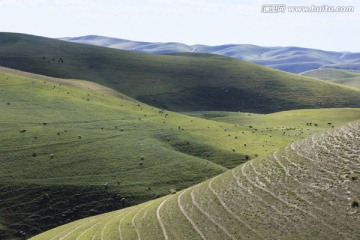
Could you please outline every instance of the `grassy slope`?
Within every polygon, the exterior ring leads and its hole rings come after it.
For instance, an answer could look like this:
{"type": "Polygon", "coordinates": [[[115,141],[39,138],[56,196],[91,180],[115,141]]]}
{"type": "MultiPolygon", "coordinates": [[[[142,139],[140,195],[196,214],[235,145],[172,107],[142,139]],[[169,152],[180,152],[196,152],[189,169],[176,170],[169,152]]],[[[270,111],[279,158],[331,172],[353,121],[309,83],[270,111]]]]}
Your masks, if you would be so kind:
{"type": "Polygon", "coordinates": [[[231,58],[213,55],[201,54],[155,55],[129,52],[118,50],[65,42],[56,40],[26,35],[6,33],[0,33],[0,65],[8,67],[55,77],[90,80],[112,88],[136,99],[158,107],[179,111],[214,110],[239,111],[265,113],[291,109],[329,107],[360,107],[360,94],[359,90],[270,69],[231,58]],[[59,62],[60,58],[64,61],[59,62]]]}
{"type": "MultiPolygon", "coordinates": [[[[158,110],[138,102],[105,87],[84,81],[55,79],[2,68],[0,75],[1,83],[0,100],[2,104],[0,109],[1,115],[2,134],[0,155],[2,160],[0,170],[2,205],[1,216],[5,216],[10,223],[23,218],[19,223],[12,225],[12,229],[22,229],[28,233],[37,232],[57,224],[74,219],[140,202],[167,193],[171,188],[182,189],[234,166],[246,161],[246,155],[253,159],[256,155],[263,156],[292,141],[331,127],[319,122],[319,128],[312,127],[302,134],[303,125],[293,130],[284,130],[288,133],[284,136],[280,125],[275,126],[272,132],[258,124],[251,128],[237,124],[223,123],[195,118],[169,112],[162,113],[158,110]],[[139,165],[141,155],[145,157],[143,166],[139,165]],[[128,200],[126,204],[118,200],[124,197],[128,200]],[[48,214],[53,215],[52,219],[43,219],[48,214]],[[63,200],[63,196],[68,196],[69,202],[63,200]],[[47,206],[44,211],[38,204],[47,206]],[[18,204],[23,206],[22,211],[17,208],[18,204]],[[34,152],[38,157],[31,157],[34,152]],[[21,197],[14,197],[21,192],[21,197]],[[49,157],[54,153],[54,159],[49,157]],[[25,211],[31,214],[23,215],[25,211]],[[103,186],[107,181],[108,187],[103,186]],[[124,132],[119,131],[124,127],[124,132]],[[25,133],[19,132],[26,129],[25,133]]],[[[359,109],[332,109],[318,115],[325,115],[344,116],[337,123],[342,123],[359,118],[359,109]]]]}
{"type": "MultiPolygon", "coordinates": [[[[310,109],[294,110],[269,114],[263,114],[227,112],[219,112],[215,111],[203,112],[189,112],[183,113],[191,116],[211,120],[220,122],[231,123],[246,126],[252,126],[261,130],[271,129],[274,132],[281,131],[284,129],[293,129],[293,131],[310,131],[310,134],[318,132],[323,132],[329,129],[329,127],[334,127],[343,125],[345,121],[349,122],[360,118],[360,109],[342,108],[344,109],[310,109]],[[310,127],[307,123],[313,123],[310,127]]],[[[288,131],[285,136],[290,135],[288,131]]]]}
{"type": "MultiPolygon", "coordinates": [[[[26,232],[27,236],[76,219],[121,208],[167,194],[170,189],[183,189],[245,162],[247,154],[250,159],[270,153],[294,140],[302,138],[318,131],[324,131],[331,128],[324,122],[335,116],[334,121],[336,125],[360,118],[360,111],[356,109],[344,109],[315,110],[323,118],[318,127],[309,127],[308,131],[304,123],[294,121],[293,129],[282,129],[282,122],[270,129],[252,121],[253,128],[243,124],[224,123],[187,116],[171,112],[160,113],[158,109],[143,104],[105,87],[85,81],[56,79],[2,68],[0,72],[0,122],[1,126],[0,175],[0,197],[1,201],[0,222],[11,229],[26,232]],[[139,163],[141,155],[145,157],[142,167],[139,163]]],[[[7,238],[13,231],[6,231],[7,238]]],[[[306,117],[306,112],[297,117],[306,117]]]]}
{"type": "Polygon", "coordinates": [[[360,123],[355,122],[338,129],[292,144],[265,158],[257,158],[221,175],[178,193],[126,209],[78,221],[57,228],[34,237],[33,240],[54,239],[62,239],[65,235],[70,239],[214,239],[359,239],[360,233],[358,226],[360,219],[359,209],[360,191],[358,187],[360,175],[359,167],[360,123]]]}
{"type": "MultiPolygon", "coordinates": [[[[14,75],[4,70],[0,75],[1,82],[0,101],[1,143],[0,160],[1,204],[0,215],[12,229],[21,229],[30,234],[78,217],[121,207],[143,201],[168,193],[171,188],[180,189],[201,181],[208,177],[223,172],[226,168],[207,160],[179,152],[171,145],[186,145],[177,136],[191,141],[191,146],[184,146],[184,150],[191,152],[192,145],[197,146],[196,139],[191,137],[190,131],[204,131],[206,127],[201,127],[190,122],[192,118],[173,113],[160,114],[159,110],[127,99],[121,95],[113,98],[114,92],[91,83],[68,81],[39,77],[41,80],[14,75]],[[139,164],[141,155],[145,157],[143,165],[139,164]],[[179,123],[187,130],[178,130],[179,123]],[[127,203],[119,202],[125,196],[127,203]],[[40,203],[45,209],[39,208],[40,203]],[[124,132],[119,131],[124,127],[124,132]],[[26,129],[25,133],[19,132],[26,129]]],[[[214,147],[217,139],[211,138],[212,146],[202,142],[200,147],[206,148],[210,160],[229,159],[228,166],[234,165],[246,160],[242,154],[214,147]]],[[[213,136],[222,137],[219,132],[213,136]]]]}
{"type": "Polygon", "coordinates": [[[346,85],[348,86],[360,88],[360,72],[358,71],[354,71],[344,70],[325,68],[321,68],[323,69],[319,69],[305,72],[300,75],[316,78],[333,82],[346,85]]]}

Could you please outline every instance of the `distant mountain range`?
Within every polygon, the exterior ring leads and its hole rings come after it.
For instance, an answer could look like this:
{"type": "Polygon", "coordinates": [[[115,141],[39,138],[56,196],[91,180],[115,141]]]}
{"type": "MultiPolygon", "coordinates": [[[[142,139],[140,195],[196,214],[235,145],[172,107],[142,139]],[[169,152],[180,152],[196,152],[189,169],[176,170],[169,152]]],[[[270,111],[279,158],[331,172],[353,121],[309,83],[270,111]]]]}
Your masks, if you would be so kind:
{"type": "Polygon", "coordinates": [[[167,54],[183,52],[191,52],[208,53],[222,55],[239,59],[259,64],[265,66],[293,73],[300,73],[311,70],[322,68],[328,68],[352,70],[360,70],[360,53],[342,52],[326,51],[322,50],[297,47],[264,47],[247,44],[231,44],[215,46],[197,45],[188,45],[181,43],[171,42],[165,43],[143,42],[92,35],[79,37],[69,38],[61,38],[61,40],[78,43],[100,46],[131,51],[138,52],[143,52],[153,54],[167,54]]]}

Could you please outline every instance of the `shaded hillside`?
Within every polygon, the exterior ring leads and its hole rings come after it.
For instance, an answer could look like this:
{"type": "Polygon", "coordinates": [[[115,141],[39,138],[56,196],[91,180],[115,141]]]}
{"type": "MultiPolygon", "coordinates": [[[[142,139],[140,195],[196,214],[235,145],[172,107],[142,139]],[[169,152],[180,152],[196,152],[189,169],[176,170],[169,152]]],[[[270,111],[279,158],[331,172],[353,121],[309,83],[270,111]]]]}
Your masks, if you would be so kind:
{"type": "Polygon", "coordinates": [[[264,158],[259,158],[248,162],[234,169],[200,184],[169,196],[126,209],[74,222],[36,236],[33,240],[70,238],[74,239],[186,239],[359,239],[360,233],[358,226],[360,219],[359,205],[360,199],[359,179],[360,149],[360,122],[349,124],[341,128],[294,143],[264,158]]]}
{"type": "Polygon", "coordinates": [[[91,36],[86,36],[70,38],[62,38],[62,40],[79,43],[120,49],[137,52],[142,52],[154,54],[188,52],[211,53],[236,58],[281,70],[294,73],[299,73],[319,68],[325,66],[333,68],[359,69],[358,63],[360,59],[360,53],[340,52],[328,51],[297,47],[264,47],[248,44],[231,44],[215,46],[199,45],[188,45],[181,43],[159,43],[143,42],[100,36],[89,35],[91,36]]]}
{"type": "Polygon", "coordinates": [[[0,65],[12,68],[45,75],[64,78],[89,80],[117,90],[131,97],[157,107],[177,111],[211,110],[238,111],[265,113],[293,109],[305,108],[350,107],[360,107],[360,91],[334,84],[274,70],[231,58],[214,55],[203,54],[157,55],[152,55],[66,42],[57,40],[21,34],[0,33],[0,65]]]}

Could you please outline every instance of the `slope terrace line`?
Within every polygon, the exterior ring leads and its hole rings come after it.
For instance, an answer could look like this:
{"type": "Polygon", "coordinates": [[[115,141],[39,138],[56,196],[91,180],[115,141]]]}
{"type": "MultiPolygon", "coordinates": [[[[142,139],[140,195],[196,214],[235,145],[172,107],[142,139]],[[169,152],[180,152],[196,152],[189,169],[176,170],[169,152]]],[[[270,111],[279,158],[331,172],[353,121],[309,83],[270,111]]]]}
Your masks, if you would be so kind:
{"type": "Polygon", "coordinates": [[[245,191],[246,191],[251,195],[255,197],[266,206],[270,207],[272,209],[278,214],[288,219],[285,214],[276,208],[275,206],[271,205],[264,200],[259,196],[253,193],[249,188],[245,188],[241,182],[240,183],[240,179],[235,173],[235,169],[232,170],[232,175],[236,180],[238,186],[245,191]]]}
{"type": "MultiPolygon", "coordinates": [[[[333,172],[320,166],[321,163],[337,168],[338,167],[328,162],[320,161],[319,157],[317,153],[315,153],[315,159],[317,160],[314,160],[310,157],[304,155],[300,153],[301,152],[297,149],[296,148],[292,143],[291,148],[295,153],[299,157],[303,159],[306,159],[313,163],[314,165],[319,166],[319,167],[322,171],[326,172],[334,177],[338,176],[333,172]]],[[[312,137],[311,139],[312,143],[313,143],[311,149],[309,148],[306,150],[311,151],[312,149],[316,149],[316,147],[317,146],[313,145],[318,143],[314,143],[315,139],[314,141],[312,137]]]]}
{"type": "MultiPolygon", "coordinates": [[[[338,148],[339,147],[341,146],[337,145],[336,145],[331,142],[327,141],[322,141],[325,143],[320,146],[324,146],[324,148],[323,148],[327,153],[331,154],[338,159],[340,159],[343,163],[347,163],[342,165],[343,167],[347,166],[345,165],[352,162],[348,159],[344,158],[341,156],[341,153],[338,148]],[[329,150],[330,149],[326,146],[330,146],[333,151],[329,150]],[[332,153],[335,152],[336,152],[336,154],[332,153]]],[[[342,150],[350,150],[347,144],[344,144],[340,147],[342,147],[342,150]]],[[[353,139],[346,139],[346,141],[353,141],[353,139]]],[[[351,171],[351,169],[347,169],[349,168],[345,169],[351,171]]]]}
{"type": "Polygon", "coordinates": [[[257,235],[262,239],[264,239],[264,237],[257,231],[251,227],[243,220],[237,215],[229,209],[229,208],[222,199],[220,195],[214,190],[212,186],[212,182],[216,179],[216,177],[209,181],[208,188],[216,197],[220,202],[224,209],[229,213],[241,223],[248,229],[257,235]]]}
{"type": "MultiPolygon", "coordinates": [[[[105,225],[104,223],[104,226],[108,224],[108,223],[113,221],[114,219],[114,217],[113,216],[117,214],[118,212],[119,211],[115,211],[111,213],[111,211],[109,214],[109,215],[111,214],[111,218],[112,217],[109,221],[107,221],[105,225]]],[[[92,239],[94,239],[97,237],[97,233],[101,230],[99,229],[97,229],[94,233],[92,239]]],[[[104,227],[102,227],[100,235],[100,238],[102,238],[102,234],[104,227]]],[[[104,218],[102,222],[104,222],[105,224],[105,220],[104,218]]],[[[106,220],[108,219],[107,217],[106,220]]]]}
{"type": "Polygon", "coordinates": [[[118,216],[117,216],[107,223],[106,223],[102,229],[101,234],[101,240],[105,240],[104,236],[105,232],[105,230],[108,225],[109,224],[119,218],[124,211],[125,210],[120,210],[118,216]]]}
{"type": "MultiPolygon", "coordinates": [[[[244,200],[240,202],[241,201],[231,200],[231,201],[234,206],[235,207],[242,208],[244,207],[243,202],[243,201],[246,202],[249,206],[249,207],[245,209],[263,209],[263,210],[271,208],[272,209],[276,212],[273,207],[265,202],[261,202],[263,201],[260,197],[249,192],[249,195],[245,195],[245,194],[240,192],[240,191],[244,191],[246,190],[241,190],[241,187],[237,187],[239,188],[234,188],[239,194],[239,195],[243,196],[244,200]],[[251,198],[252,196],[258,200],[260,202],[264,204],[259,204],[255,205],[254,203],[250,203],[255,201],[250,201],[246,198],[251,198]]],[[[279,223],[278,222],[276,218],[274,218],[274,214],[270,214],[268,217],[274,220],[272,222],[280,228],[284,227],[279,223]]],[[[238,199],[238,197],[234,192],[230,191],[228,194],[238,199]]],[[[287,219],[289,219],[287,217],[282,215],[282,218],[287,219]]],[[[281,213],[277,213],[280,214],[281,216],[281,213]]]]}
{"type": "Polygon", "coordinates": [[[119,239],[122,240],[123,240],[121,230],[121,226],[122,222],[128,215],[136,210],[135,206],[133,209],[129,211],[126,215],[121,218],[118,225],[119,239]]]}
{"type": "Polygon", "coordinates": [[[79,240],[81,236],[82,236],[88,232],[89,230],[93,229],[93,228],[101,223],[107,219],[113,216],[113,214],[111,214],[111,215],[105,218],[104,218],[100,221],[90,227],[81,233],[76,239],[77,240],[79,240]]]}
{"type": "MultiPolygon", "coordinates": [[[[339,197],[341,196],[333,192],[329,191],[327,191],[329,189],[326,189],[309,184],[305,184],[304,182],[300,181],[296,178],[293,178],[294,180],[295,181],[303,186],[305,186],[309,188],[312,188],[319,191],[326,191],[328,193],[330,193],[337,197],[339,197]]],[[[287,154],[283,155],[280,155],[280,157],[281,157],[294,166],[301,172],[305,172],[306,170],[298,165],[296,164],[294,165],[287,155],[287,154]]],[[[326,178],[321,178],[326,180],[330,182],[331,182],[330,179],[326,178]]],[[[286,153],[287,153],[289,149],[287,147],[286,149],[286,153]]],[[[317,192],[310,191],[315,194],[317,192]]],[[[320,196],[322,195],[318,194],[316,195],[320,196]]]]}
{"type": "Polygon", "coordinates": [[[288,148],[290,148],[288,145],[285,149],[285,153],[287,154],[283,155],[280,155],[283,157],[293,166],[297,168],[298,170],[303,171],[305,170],[299,166],[299,164],[294,163],[296,162],[291,161],[289,157],[288,156],[288,152],[292,150],[288,148]]]}
{"type": "Polygon", "coordinates": [[[81,223],[77,224],[74,226],[61,232],[55,236],[50,239],[50,240],[54,240],[55,239],[61,235],[69,231],[70,229],[70,231],[75,228],[80,227],[86,223],[79,222],[81,223]]]}
{"type": "MultiPolygon", "coordinates": [[[[80,226],[79,226],[69,232],[64,236],[59,239],[59,240],[63,240],[64,239],[68,236],[74,232],[78,229],[85,225],[87,222],[82,223],[80,226]]],[[[101,217],[99,216],[98,216],[94,218],[93,221],[97,220],[97,219],[101,217]]]]}
{"type": "Polygon", "coordinates": [[[348,125],[344,127],[339,129],[340,134],[341,132],[345,134],[342,134],[342,136],[347,140],[351,140],[347,137],[350,136],[352,138],[354,138],[354,136],[352,132],[353,127],[350,126],[352,125],[348,125]]]}
{"type": "Polygon", "coordinates": [[[163,201],[161,203],[158,207],[156,213],[156,215],[160,225],[163,232],[163,233],[165,240],[169,240],[167,239],[169,238],[164,224],[161,219],[160,212],[161,209],[164,204],[173,197],[176,195],[171,195],[173,196],[168,197],[163,201]]]}
{"type": "Polygon", "coordinates": [[[180,193],[177,199],[178,204],[179,208],[183,214],[187,219],[190,223],[193,228],[200,236],[203,240],[206,240],[206,238],[202,232],[200,230],[196,224],[189,216],[186,212],[184,208],[181,203],[181,196],[186,192],[190,190],[191,189],[186,189],[188,190],[184,190],[181,194],[180,193]]]}
{"type": "MultiPolygon", "coordinates": [[[[300,195],[298,193],[295,188],[293,191],[298,198],[305,202],[310,206],[316,209],[320,212],[324,213],[325,215],[329,214],[325,210],[318,206],[313,202],[307,199],[306,199],[300,195]]],[[[291,175],[289,174],[288,176],[300,185],[309,188],[309,186],[301,182],[296,179],[291,175]]],[[[253,170],[255,170],[255,166],[250,161],[250,165],[253,170]]],[[[290,188],[286,187],[282,182],[281,184],[285,189],[289,189],[290,188]]],[[[315,195],[317,194],[310,190],[309,191],[315,195]]],[[[257,171],[253,171],[258,175],[261,176],[261,174],[257,174],[257,171]]],[[[275,160],[280,164],[280,163],[279,159],[275,160]]],[[[273,155],[273,156],[277,158],[277,155],[273,155]]],[[[331,218],[332,217],[334,216],[330,214],[331,218]]]]}
{"type": "MultiPolygon", "coordinates": [[[[277,196],[272,192],[259,185],[252,181],[246,173],[245,171],[245,167],[247,163],[246,163],[242,166],[242,170],[241,168],[243,174],[249,181],[251,183],[257,188],[267,193],[272,196],[279,201],[290,207],[298,210],[310,216],[316,220],[320,222],[325,226],[332,230],[336,233],[339,233],[334,228],[322,220],[317,217],[313,214],[301,208],[294,204],[290,203],[283,199],[277,196]]],[[[342,235],[344,234],[340,233],[338,234],[342,235]]]]}
{"type": "Polygon", "coordinates": [[[134,216],[131,221],[132,221],[132,224],[135,229],[138,239],[139,240],[141,240],[140,230],[136,227],[135,220],[138,215],[142,210],[146,208],[150,205],[154,203],[150,202],[151,203],[147,204],[138,211],[134,216]]]}
{"type": "Polygon", "coordinates": [[[282,164],[279,160],[277,155],[277,151],[275,151],[272,155],[275,160],[278,164],[279,165],[282,167],[286,175],[286,176],[290,177],[290,174],[288,170],[285,166],[285,165],[282,164]]]}
{"type": "Polygon", "coordinates": [[[230,238],[234,240],[236,240],[236,238],[229,233],[226,229],[226,228],[222,226],[218,223],[211,217],[209,213],[208,213],[203,209],[202,209],[198,203],[197,204],[195,198],[194,193],[194,189],[193,189],[190,194],[191,194],[191,197],[193,205],[198,209],[212,222],[217,226],[230,238]]]}
{"type": "MultiPolygon", "coordinates": [[[[242,184],[233,176],[232,177],[236,182],[236,186],[238,187],[234,187],[234,190],[227,193],[235,198],[233,201],[232,199],[231,201],[234,206],[234,208],[237,207],[241,209],[245,207],[244,206],[243,202],[244,201],[250,206],[245,208],[246,209],[252,212],[253,212],[254,209],[261,209],[264,211],[271,209],[273,210],[284,219],[288,219],[287,216],[282,214],[281,212],[277,211],[276,207],[271,205],[266,202],[260,197],[258,195],[254,194],[249,190],[239,186],[238,184],[242,184]],[[240,195],[244,197],[243,201],[242,201],[238,200],[240,201],[234,200],[237,199],[239,199],[238,195],[233,192],[235,191],[240,195]],[[245,191],[249,192],[247,193],[249,194],[245,194],[245,191]],[[256,199],[258,201],[253,201],[256,199]]],[[[268,217],[272,219],[274,224],[281,228],[284,226],[277,222],[277,219],[273,216],[275,216],[275,214],[271,214],[266,217],[268,217]]]]}
{"type": "MultiPolygon", "coordinates": [[[[329,165],[336,169],[336,168],[340,168],[347,171],[352,171],[352,167],[348,168],[347,165],[347,164],[351,163],[351,161],[340,156],[340,152],[335,148],[334,148],[332,144],[331,144],[327,141],[324,140],[320,142],[322,143],[314,143],[314,145],[318,145],[317,146],[336,158],[333,159],[336,164],[327,163],[329,165]],[[332,146],[332,151],[326,146],[328,145],[332,146]],[[338,159],[340,160],[340,162],[335,160],[338,159]],[[336,155],[335,153],[336,151],[336,155]]],[[[350,140],[345,140],[348,141],[350,140]]]]}

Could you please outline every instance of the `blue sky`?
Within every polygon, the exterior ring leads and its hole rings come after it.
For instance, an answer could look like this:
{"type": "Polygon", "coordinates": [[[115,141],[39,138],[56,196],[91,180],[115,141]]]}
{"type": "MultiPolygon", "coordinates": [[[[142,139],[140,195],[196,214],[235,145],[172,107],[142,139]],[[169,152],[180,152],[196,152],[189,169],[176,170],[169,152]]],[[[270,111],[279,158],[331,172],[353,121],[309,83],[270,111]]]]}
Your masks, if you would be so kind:
{"type": "Polygon", "coordinates": [[[311,0],[279,0],[174,0],[15,0],[0,0],[0,31],[26,33],[50,37],[70,37],[94,34],[134,40],[164,42],[181,42],[189,44],[202,44],[215,45],[233,43],[246,43],[267,46],[300,46],[327,50],[360,52],[360,0],[311,0]],[[275,3],[285,3],[289,5],[312,5],[355,6],[355,13],[290,13],[268,14],[261,13],[261,5],[275,3]]]}

